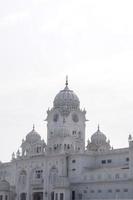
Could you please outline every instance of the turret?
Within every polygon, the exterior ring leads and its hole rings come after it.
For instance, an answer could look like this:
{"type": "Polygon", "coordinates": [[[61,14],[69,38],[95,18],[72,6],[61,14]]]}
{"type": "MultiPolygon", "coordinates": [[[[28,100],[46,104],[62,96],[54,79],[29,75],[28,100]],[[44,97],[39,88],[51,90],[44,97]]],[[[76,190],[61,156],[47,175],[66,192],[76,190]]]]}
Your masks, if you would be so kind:
{"type": "Polygon", "coordinates": [[[44,140],[42,140],[40,135],[36,132],[35,127],[33,124],[33,129],[26,135],[26,139],[24,140],[23,138],[21,146],[21,152],[19,149],[17,152],[15,157],[15,155],[13,152],[12,157],[12,161],[14,161],[16,159],[21,159],[21,157],[29,157],[31,156],[44,154],[45,148],[46,148],[46,144],[45,144],[44,140]]]}

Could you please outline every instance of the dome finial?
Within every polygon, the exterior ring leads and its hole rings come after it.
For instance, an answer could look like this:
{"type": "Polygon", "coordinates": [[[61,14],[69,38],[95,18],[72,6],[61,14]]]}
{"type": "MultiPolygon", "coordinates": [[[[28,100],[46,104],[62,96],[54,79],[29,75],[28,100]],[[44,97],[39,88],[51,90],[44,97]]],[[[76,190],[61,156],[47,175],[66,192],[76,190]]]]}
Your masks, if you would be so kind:
{"type": "Polygon", "coordinates": [[[35,124],[33,124],[33,132],[35,129],[35,124]]]}
{"type": "Polygon", "coordinates": [[[98,131],[100,131],[100,127],[98,122],[98,131]]]}
{"type": "Polygon", "coordinates": [[[68,76],[66,76],[66,81],[65,85],[68,86],[68,76]]]}

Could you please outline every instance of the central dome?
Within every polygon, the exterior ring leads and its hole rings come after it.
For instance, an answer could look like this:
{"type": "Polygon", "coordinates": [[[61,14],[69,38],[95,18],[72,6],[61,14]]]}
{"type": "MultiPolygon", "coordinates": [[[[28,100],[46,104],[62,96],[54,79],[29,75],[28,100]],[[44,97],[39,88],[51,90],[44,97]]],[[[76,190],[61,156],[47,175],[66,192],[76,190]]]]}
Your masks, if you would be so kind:
{"type": "Polygon", "coordinates": [[[54,108],[56,108],[63,112],[63,113],[68,111],[68,112],[73,109],[78,109],[80,104],[79,98],[77,96],[73,91],[68,88],[68,83],[66,80],[66,87],[57,94],[54,100],[54,108]]]}

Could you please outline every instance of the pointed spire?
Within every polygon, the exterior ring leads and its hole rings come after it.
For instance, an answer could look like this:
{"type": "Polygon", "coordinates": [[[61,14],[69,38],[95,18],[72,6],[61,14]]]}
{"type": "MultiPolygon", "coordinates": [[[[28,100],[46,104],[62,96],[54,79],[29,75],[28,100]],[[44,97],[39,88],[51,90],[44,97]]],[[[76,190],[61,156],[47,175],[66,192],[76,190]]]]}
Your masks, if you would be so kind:
{"type": "Polygon", "coordinates": [[[66,83],[65,84],[67,88],[68,85],[68,76],[66,76],[66,83]]]}

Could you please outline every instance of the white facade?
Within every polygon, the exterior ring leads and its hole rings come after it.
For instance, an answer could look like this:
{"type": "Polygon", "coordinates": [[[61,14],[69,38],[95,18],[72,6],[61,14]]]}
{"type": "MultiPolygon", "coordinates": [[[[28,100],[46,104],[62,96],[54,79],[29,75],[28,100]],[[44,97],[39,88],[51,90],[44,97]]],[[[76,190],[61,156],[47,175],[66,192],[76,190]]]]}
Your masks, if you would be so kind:
{"type": "Polygon", "coordinates": [[[66,80],[66,85],[64,89],[57,94],[54,100],[53,108],[47,111],[47,145],[41,138],[39,134],[35,131],[35,127],[33,125],[33,129],[22,142],[21,147],[21,151],[18,151],[16,155],[13,153],[11,162],[7,163],[0,163],[0,200],[77,200],[100,199],[133,199],[133,140],[131,134],[129,137],[129,147],[120,149],[112,149],[110,145],[110,141],[107,141],[106,137],[100,130],[99,125],[96,132],[91,136],[91,140],[89,140],[86,149],[85,146],[85,130],[86,116],[85,118],[86,111],[80,109],[80,101],[74,92],[68,88],[68,83],[66,80]]]}

